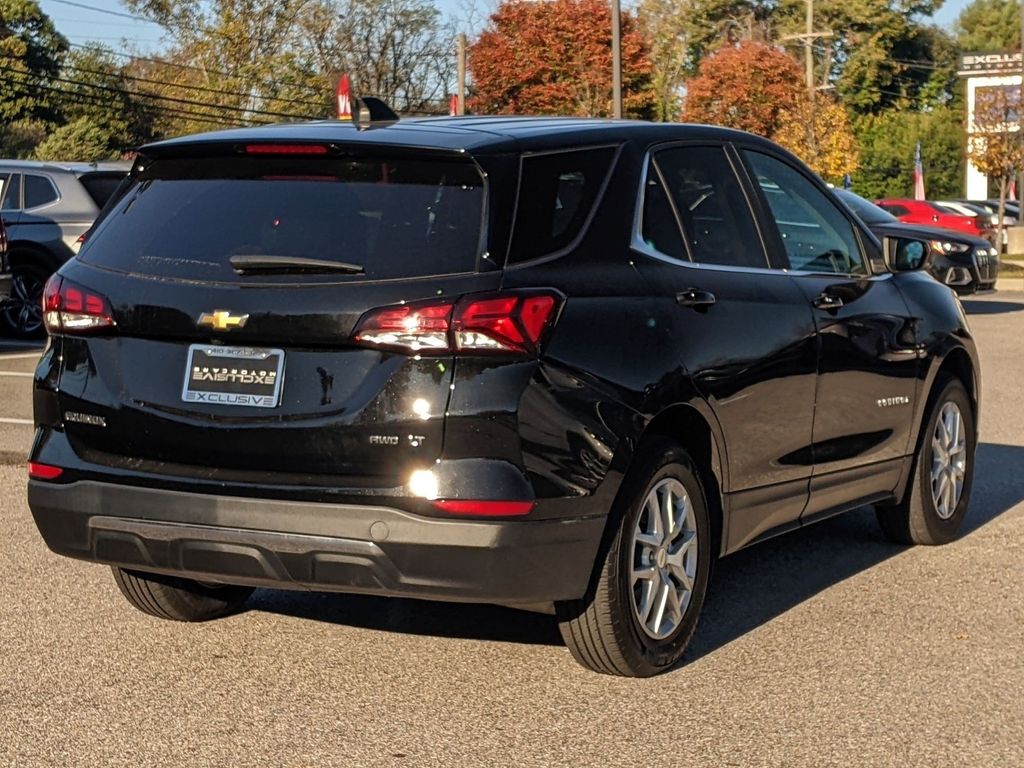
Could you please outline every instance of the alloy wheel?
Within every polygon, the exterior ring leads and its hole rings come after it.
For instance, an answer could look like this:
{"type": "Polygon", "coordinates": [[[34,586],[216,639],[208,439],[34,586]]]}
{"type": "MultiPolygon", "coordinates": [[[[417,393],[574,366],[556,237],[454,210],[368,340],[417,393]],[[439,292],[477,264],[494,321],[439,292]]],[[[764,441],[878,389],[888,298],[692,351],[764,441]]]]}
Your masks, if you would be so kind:
{"type": "Polygon", "coordinates": [[[967,467],[967,453],[963,417],[958,405],[953,402],[947,402],[942,406],[932,437],[932,465],[930,474],[932,497],[938,516],[944,520],[949,519],[954,513],[962,495],[967,467]]]}
{"type": "Polygon", "coordinates": [[[692,594],[698,559],[698,543],[695,519],[690,499],[683,485],[675,478],[666,478],[657,483],[648,493],[634,527],[631,546],[630,582],[634,612],[644,632],[653,639],[661,640],[671,635],[681,623],[692,594]]]}
{"type": "Polygon", "coordinates": [[[45,284],[41,277],[32,270],[16,270],[12,276],[10,296],[3,306],[4,317],[11,328],[24,335],[36,334],[42,327],[43,320],[42,311],[42,296],[45,284]]]}

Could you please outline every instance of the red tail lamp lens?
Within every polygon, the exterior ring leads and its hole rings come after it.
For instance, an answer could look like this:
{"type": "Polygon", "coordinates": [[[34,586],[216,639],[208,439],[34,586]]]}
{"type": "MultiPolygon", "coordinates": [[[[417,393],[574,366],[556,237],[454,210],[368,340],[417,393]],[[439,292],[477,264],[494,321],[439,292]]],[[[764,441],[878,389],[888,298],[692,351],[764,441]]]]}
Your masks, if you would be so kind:
{"type": "Polygon", "coordinates": [[[437,500],[432,502],[433,506],[439,510],[450,514],[476,516],[516,516],[528,514],[535,505],[534,501],[480,500],[437,500]]]}
{"type": "Polygon", "coordinates": [[[53,275],[44,287],[43,300],[44,322],[49,333],[83,333],[111,327],[115,325],[109,303],[103,296],[75,284],[59,275],[53,275]]]}
{"type": "Polygon", "coordinates": [[[554,293],[544,291],[497,294],[467,295],[454,304],[447,299],[376,309],[366,313],[357,325],[353,340],[365,345],[390,348],[422,354],[459,352],[528,355],[536,353],[546,331],[553,322],[559,299],[554,293]]]}
{"type": "Polygon", "coordinates": [[[59,467],[35,462],[28,462],[28,471],[30,478],[41,480],[53,480],[62,475],[63,469],[59,467]]]}

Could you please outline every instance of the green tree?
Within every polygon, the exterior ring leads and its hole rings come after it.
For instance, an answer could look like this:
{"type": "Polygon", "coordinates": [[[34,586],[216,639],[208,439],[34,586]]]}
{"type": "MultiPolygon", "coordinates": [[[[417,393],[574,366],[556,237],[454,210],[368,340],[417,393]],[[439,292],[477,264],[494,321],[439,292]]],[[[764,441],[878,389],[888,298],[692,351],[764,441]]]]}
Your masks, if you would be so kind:
{"type": "Polygon", "coordinates": [[[109,133],[93,123],[87,118],[79,118],[74,121],[53,130],[48,137],[35,147],[33,155],[36,159],[54,161],[73,161],[88,162],[105,160],[117,157],[117,153],[112,153],[109,144],[109,133]]]}
{"type": "Polygon", "coordinates": [[[860,149],[860,167],[854,175],[854,191],[870,199],[890,196],[901,197],[913,194],[914,151],[916,142],[920,141],[928,195],[933,198],[956,197],[962,193],[964,173],[964,139],[961,113],[952,107],[942,106],[927,112],[889,110],[877,115],[862,116],[854,121],[854,130],[860,149]]]}
{"type": "Polygon", "coordinates": [[[34,0],[0,0],[0,154],[20,154],[24,152],[25,138],[45,129],[45,125],[56,118],[52,88],[68,46],[67,40],[58,33],[51,21],[34,0]]]}
{"type": "Polygon", "coordinates": [[[652,68],[651,84],[655,99],[654,108],[654,118],[661,121],[674,120],[679,113],[682,101],[684,82],[690,71],[690,38],[689,22],[692,6],[690,0],[641,0],[637,10],[639,29],[649,43],[652,68]]]}
{"type": "Polygon", "coordinates": [[[1017,50],[1020,46],[1020,7],[1017,0],[973,0],[960,14],[953,27],[957,42],[963,51],[992,51],[1017,50]]]}
{"type": "MultiPolygon", "coordinates": [[[[59,106],[62,118],[70,125],[83,121],[106,136],[107,156],[117,156],[153,138],[157,111],[160,102],[141,95],[137,89],[138,82],[109,50],[96,46],[74,51],[68,56],[62,69],[61,96],[59,106]]],[[[75,135],[81,134],[80,128],[75,135]]]]}

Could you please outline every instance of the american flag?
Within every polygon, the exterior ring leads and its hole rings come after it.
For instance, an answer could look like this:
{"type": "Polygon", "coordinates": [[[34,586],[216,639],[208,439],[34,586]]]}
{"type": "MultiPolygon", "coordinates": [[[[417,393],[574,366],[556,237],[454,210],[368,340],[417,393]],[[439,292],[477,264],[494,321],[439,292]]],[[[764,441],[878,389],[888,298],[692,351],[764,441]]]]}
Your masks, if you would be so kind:
{"type": "Polygon", "coordinates": [[[921,158],[921,151],[920,140],[916,144],[914,159],[914,200],[926,200],[923,166],[921,158]]]}

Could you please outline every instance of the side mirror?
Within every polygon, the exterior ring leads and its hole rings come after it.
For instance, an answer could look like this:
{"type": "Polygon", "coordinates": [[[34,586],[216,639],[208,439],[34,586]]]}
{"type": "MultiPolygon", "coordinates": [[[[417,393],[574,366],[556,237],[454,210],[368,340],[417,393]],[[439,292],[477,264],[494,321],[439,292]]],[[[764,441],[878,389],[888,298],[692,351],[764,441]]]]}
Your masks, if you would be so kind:
{"type": "Polygon", "coordinates": [[[929,247],[927,243],[918,240],[886,236],[883,240],[883,253],[886,264],[891,272],[901,272],[918,270],[925,266],[929,247]]]}

